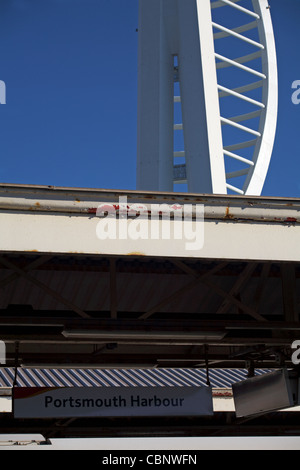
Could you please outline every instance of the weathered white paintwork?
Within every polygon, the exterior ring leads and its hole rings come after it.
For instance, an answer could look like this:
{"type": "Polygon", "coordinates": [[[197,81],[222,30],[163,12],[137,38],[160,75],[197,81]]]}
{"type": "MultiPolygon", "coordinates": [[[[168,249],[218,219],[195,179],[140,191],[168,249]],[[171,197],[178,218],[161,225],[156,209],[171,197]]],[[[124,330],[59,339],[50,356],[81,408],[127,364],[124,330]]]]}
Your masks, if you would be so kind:
{"type": "Polygon", "coordinates": [[[183,195],[171,193],[155,193],[131,191],[125,192],[119,191],[74,189],[1,185],[0,190],[0,252],[77,253],[90,254],[143,256],[246,260],[287,261],[300,261],[299,241],[300,237],[300,199],[283,199],[275,198],[205,195],[183,195]],[[97,206],[105,204],[118,205],[120,198],[126,196],[129,207],[133,204],[140,204],[151,210],[151,206],[166,204],[173,206],[175,201],[177,206],[188,204],[194,212],[198,204],[204,208],[204,222],[199,222],[200,236],[204,236],[201,248],[194,251],[186,251],[186,239],[133,239],[113,239],[100,240],[97,236],[97,226],[100,219],[96,215],[97,206]]]}
{"type": "Polygon", "coordinates": [[[243,195],[261,195],[271,158],[275,136],[278,100],[277,68],[275,44],[268,0],[252,0],[252,11],[239,5],[239,0],[139,0],[138,100],[137,159],[137,190],[172,191],[174,182],[187,183],[189,193],[225,194],[229,191],[243,195]],[[228,51],[229,57],[215,53],[217,43],[230,36],[255,47],[255,52],[236,58],[233,50],[228,51]],[[246,111],[237,116],[221,116],[220,100],[229,95],[255,106],[253,112],[246,111]],[[231,29],[213,21],[213,13],[220,8],[230,14],[230,9],[237,10],[246,18],[244,24],[231,29]],[[238,87],[223,86],[221,72],[228,67],[233,71],[242,69],[249,77],[247,82],[238,87]],[[245,133],[245,139],[224,144],[224,127],[235,127],[245,133]],[[177,129],[184,132],[184,150],[174,150],[174,133],[177,129]],[[174,57],[178,58],[178,78],[180,85],[180,96],[174,98],[174,57]],[[182,124],[174,124],[174,102],[181,102],[182,124]],[[245,167],[226,173],[226,159],[243,163],[245,167]],[[262,88],[262,101],[252,99],[246,92],[262,88]],[[249,30],[258,30],[259,41],[253,40],[246,35],[249,30]],[[252,156],[245,158],[239,150],[251,147],[252,156]],[[185,158],[185,164],[178,166],[173,164],[176,156],[185,158]],[[253,60],[258,58],[261,62],[260,71],[251,65],[253,60]],[[259,127],[252,126],[252,119],[259,117],[259,127]],[[174,180],[174,169],[178,173],[174,180]]]}

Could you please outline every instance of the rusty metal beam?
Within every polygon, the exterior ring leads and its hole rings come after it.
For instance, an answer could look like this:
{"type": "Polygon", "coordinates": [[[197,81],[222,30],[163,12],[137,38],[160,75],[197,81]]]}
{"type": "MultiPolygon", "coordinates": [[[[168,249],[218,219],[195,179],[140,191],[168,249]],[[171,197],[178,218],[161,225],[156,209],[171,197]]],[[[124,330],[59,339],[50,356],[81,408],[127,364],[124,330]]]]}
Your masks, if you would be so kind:
{"type": "MultiPolygon", "coordinates": [[[[48,367],[54,367],[54,365],[62,367],[71,368],[72,366],[103,367],[103,365],[111,366],[146,365],[151,367],[155,366],[160,367],[196,367],[200,368],[205,367],[205,361],[203,355],[199,354],[188,355],[183,352],[159,352],[156,354],[147,354],[141,353],[137,355],[133,353],[115,354],[100,354],[96,356],[86,353],[68,353],[61,351],[56,354],[51,354],[34,352],[30,353],[21,353],[20,358],[23,367],[29,368],[48,367]]],[[[213,354],[209,356],[209,368],[245,368],[245,359],[241,358],[229,358],[225,350],[223,354],[213,354]]],[[[263,360],[259,360],[255,363],[257,368],[274,368],[276,364],[275,360],[270,358],[266,358],[263,360]]],[[[10,354],[7,359],[7,368],[13,364],[14,357],[10,354]]]]}
{"type": "Polygon", "coordinates": [[[125,191],[96,190],[18,185],[6,185],[0,184],[0,223],[1,227],[0,252],[58,254],[75,254],[121,256],[136,254],[147,257],[164,257],[246,261],[296,262],[300,260],[299,244],[300,222],[299,213],[300,199],[280,198],[263,198],[231,196],[125,191]],[[96,234],[98,225],[97,208],[100,204],[109,204],[117,207],[119,197],[127,197],[129,205],[136,203],[143,204],[151,214],[151,204],[185,205],[190,203],[195,209],[198,204],[204,205],[205,240],[202,248],[187,251],[185,240],[175,239],[170,243],[162,239],[160,243],[150,237],[146,240],[139,239],[132,241],[129,237],[121,243],[117,240],[108,239],[100,241],[96,234]],[[36,230],[31,230],[33,223],[36,230]]]}
{"type": "Polygon", "coordinates": [[[191,328],[191,329],[224,328],[227,330],[272,331],[300,331],[300,321],[289,322],[280,320],[264,322],[249,320],[240,320],[237,315],[235,320],[225,318],[222,316],[217,317],[212,315],[210,320],[201,319],[191,320],[185,318],[177,319],[150,319],[146,321],[143,319],[114,319],[92,318],[84,319],[76,317],[72,318],[65,316],[51,316],[48,312],[48,316],[40,315],[41,311],[35,311],[34,315],[26,316],[19,316],[7,314],[0,317],[0,323],[1,327],[10,326],[16,326],[32,328],[33,326],[45,328],[51,327],[70,328],[85,328],[109,330],[121,328],[128,329],[136,328],[137,329],[149,329],[154,330],[191,328]]]}

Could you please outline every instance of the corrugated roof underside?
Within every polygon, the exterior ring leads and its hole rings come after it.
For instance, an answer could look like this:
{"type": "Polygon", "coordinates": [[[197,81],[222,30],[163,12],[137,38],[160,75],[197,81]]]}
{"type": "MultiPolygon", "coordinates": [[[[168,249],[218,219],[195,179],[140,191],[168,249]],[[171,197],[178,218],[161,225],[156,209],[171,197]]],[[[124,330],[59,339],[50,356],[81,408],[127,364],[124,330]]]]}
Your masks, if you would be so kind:
{"type": "MultiPolygon", "coordinates": [[[[163,387],[200,386],[207,385],[207,380],[206,369],[78,369],[60,369],[56,368],[46,369],[27,369],[19,368],[17,372],[17,386],[24,387],[78,387],[82,386],[97,387],[163,387]]],[[[232,384],[247,378],[247,369],[214,369],[209,372],[210,385],[214,388],[231,388],[232,384]]],[[[14,382],[15,372],[13,368],[8,368],[4,367],[0,369],[0,387],[12,387],[14,382]]],[[[263,369],[256,369],[256,376],[270,371],[263,369]]]]}
{"type": "MultiPolygon", "coordinates": [[[[109,273],[103,272],[78,272],[45,270],[29,273],[33,277],[53,291],[87,312],[92,311],[102,312],[110,310],[110,282],[109,273]]],[[[190,280],[185,274],[151,273],[138,272],[138,273],[117,273],[117,303],[119,312],[144,312],[168,296],[187,286],[190,280]]],[[[35,310],[68,310],[65,305],[25,278],[19,278],[3,286],[0,301],[0,309],[5,309],[12,305],[30,305],[35,310]]],[[[208,286],[200,284],[183,292],[180,297],[164,305],[164,312],[213,313],[218,309],[221,299],[213,293],[208,286]]],[[[261,302],[262,301],[264,314],[281,314],[280,306],[281,278],[269,278],[265,284],[261,302]]],[[[253,298],[260,282],[259,276],[248,281],[243,291],[243,300],[246,304],[253,298]]],[[[217,285],[228,293],[238,278],[234,275],[229,277],[219,275],[214,281],[217,285]]],[[[12,271],[0,269],[0,281],[12,275],[12,271]]],[[[296,281],[300,284],[300,279],[296,281]]]]}

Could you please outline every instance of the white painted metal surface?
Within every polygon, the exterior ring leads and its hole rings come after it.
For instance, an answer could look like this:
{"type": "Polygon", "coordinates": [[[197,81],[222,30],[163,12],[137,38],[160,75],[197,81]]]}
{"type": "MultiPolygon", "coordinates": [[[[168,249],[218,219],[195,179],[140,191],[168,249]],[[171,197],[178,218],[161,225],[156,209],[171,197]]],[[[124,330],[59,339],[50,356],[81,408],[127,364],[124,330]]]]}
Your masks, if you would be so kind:
{"type": "MultiPolygon", "coordinates": [[[[300,237],[300,203],[298,199],[263,198],[231,196],[206,196],[192,195],[186,196],[163,193],[159,194],[115,191],[100,191],[39,187],[28,187],[3,185],[0,189],[0,252],[74,253],[174,257],[244,260],[299,261],[300,257],[299,241],[300,237]],[[204,209],[204,222],[200,221],[194,227],[194,234],[203,240],[201,247],[195,250],[186,250],[186,239],[151,239],[133,238],[121,239],[98,239],[97,228],[100,219],[96,215],[97,207],[104,204],[117,205],[120,198],[126,196],[129,207],[135,202],[147,208],[163,204],[181,206],[188,204],[194,212],[198,204],[204,209]]],[[[156,221],[161,229],[163,220],[156,221]]],[[[174,220],[170,219],[170,225],[173,230],[174,220]]],[[[120,218],[115,223],[120,224],[120,218]]]]}
{"type": "Polygon", "coordinates": [[[0,413],[12,412],[12,399],[11,388],[9,387],[1,387],[0,390],[0,413]]]}
{"type": "Polygon", "coordinates": [[[0,251],[16,252],[71,253],[150,256],[231,259],[247,260],[300,261],[300,255],[299,244],[300,230],[299,226],[275,224],[222,221],[205,221],[204,247],[200,250],[186,252],[185,240],[173,240],[171,245],[168,240],[143,240],[133,240],[129,238],[125,240],[99,240],[96,235],[98,221],[96,217],[40,214],[14,214],[0,213],[1,229],[0,251]]]}
{"type": "MultiPolygon", "coordinates": [[[[300,438],[297,436],[274,436],[268,437],[264,436],[254,437],[249,436],[245,437],[238,436],[226,437],[161,437],[101,438],[75,438],[71,439],[59,438],[49,439],[48,445],[39,445],[44,443],[44,436],[34,435],[0,435],[0,440],[1,450],[15,450],[19,451],[34,450],[42,451],[57,450],[97,450],[112,451],[121,450],[125,453],[132,450],[149,450],[149,463],[152,464],[155,454],[154,450],[176,451],[180,457],[186,449],[188,455],[192,455],[189,451],[209,450],[213,451],[220,450],[298,450],[300,445],[300,438]]],[[[200,461],[199,455],[197,462],[200,461]]]]}
{"type": "Polygon", "coordinates": [[[274,143],[277,117],[278,98],[277,69],[275,43],[268,0],[252,0],[251,7],[244,8],[242,0],[139,0],[139,31],[137,189],[142,190],[162,190],[171,191],[174,183],[187,183],[188,192],[221,194],[234,193],[245,195],[260,195],[267,173],[274,143]],[[184,149],[175,149],[173,132],[182,132],[184,149]],[[181,106],[182,123],[174,122],[175,106],[181,106]],[[174,96],[174,81],[179,83],[179,96],[174,96]],[[173,164],[179,156],[181,164],[173,164]]]}

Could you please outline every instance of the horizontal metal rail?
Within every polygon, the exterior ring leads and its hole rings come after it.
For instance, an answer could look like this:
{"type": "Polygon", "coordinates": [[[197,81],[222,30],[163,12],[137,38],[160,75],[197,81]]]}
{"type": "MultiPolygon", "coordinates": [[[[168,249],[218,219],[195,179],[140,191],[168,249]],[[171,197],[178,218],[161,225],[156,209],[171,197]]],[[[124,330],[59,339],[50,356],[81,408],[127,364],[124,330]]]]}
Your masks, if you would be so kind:
{"type": "MultiPolygon", "coordinates": [[[[96,208],[104,204],[119,206],[120,198],[126,196],[128,205],[139,203],[144,205],[150,210],[153,204],[170,204],[173,208],[174,202],[174,192],[154,192],[131,190],[114,190],[86,188],[9,184],[0,183],[0,206],[2,219],[8,212],[16,219],[16,223],[20,225],[19,219],[23,212],[26,212],[25,216],[30,219],[30,215],[41,214],[36,219],[37,226],[41,226],[46,223],[46,228],[54,225],[44,221],[44,218],[48,219],[49,215],[54,215],[58,213],[65,215],[71,220],[70,214],[77,214],[85,217],[83,234],[86,234],[86,217],[96,216],[96,208]]],[[[256,221],[261,224],[271,221],[279,224],[289,222],[293,218],[298,225],[300,221],[300,198],[260,197],[246,195],[246,197],[240,198],[230,195],[205,194],[199,199],[199,193],[175,193],[176,204],[191,204],[194,210],[199,202],[205,205],[205,217],[214,219],[218,218],[223,219],[228,212],[228,205],[234,218],[256,221]]],[[[46,233],[44,227],[41,233],[46,233]]],[[[38,253],[31,253],[35,257],[38,253]]],[[[49,242],[55,241],[47,238],[49,242]]],[[[88,237],[89,243],[92,237],[88,237]]],[[[19,238],[23,238],[21,233],[19,238]]]]}

